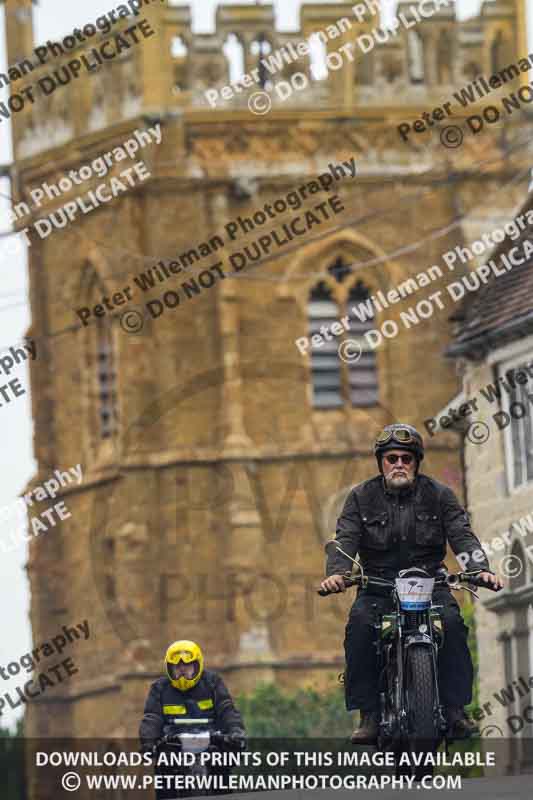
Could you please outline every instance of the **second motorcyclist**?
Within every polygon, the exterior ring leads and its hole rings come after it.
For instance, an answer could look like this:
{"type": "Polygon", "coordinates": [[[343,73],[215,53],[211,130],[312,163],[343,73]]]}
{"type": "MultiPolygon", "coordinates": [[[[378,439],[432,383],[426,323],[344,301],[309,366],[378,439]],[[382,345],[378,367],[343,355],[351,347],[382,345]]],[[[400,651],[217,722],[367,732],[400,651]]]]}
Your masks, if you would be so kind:
{"type": "MultiPolygon", "coordinates": [[[[140,724],[139,736],[143,750],[153,752],[161,738],[169,734],[205,731],[213,732],[218,731],[228,735],[233,749],[242,750],[246,744],[244,723],[222,678],[217,673],[204,669],[204,659],[202,651],[198,644],[189,640],[179,640],[169,646],[165,655],[166,676],[162,676],[152,684],[145,704],[143,717],[140,724]]],[[[158,795],[164,797],[176,796],[172,793],[158,795]]]]}

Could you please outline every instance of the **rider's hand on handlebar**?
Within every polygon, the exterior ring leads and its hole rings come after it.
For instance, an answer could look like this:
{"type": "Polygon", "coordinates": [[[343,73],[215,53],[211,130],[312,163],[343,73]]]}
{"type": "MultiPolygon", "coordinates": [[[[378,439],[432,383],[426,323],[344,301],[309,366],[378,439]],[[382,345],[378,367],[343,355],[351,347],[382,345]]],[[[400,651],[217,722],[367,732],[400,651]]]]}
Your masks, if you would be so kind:
{"type": "Polygon", "coordinates": [[[330,592],[342,592],[346,591],[346,588],[343,576],[339,574],[335,574],[326,578],[321,582],[320,587],[321,589],[326,590],[330,592]]]}
{"type": "Polygon", "coordinates": [[[230,734],[229,738],[232,748],[236,750],[242,750],[246,749],[246,738],[244,732],[237,731],[230,734]]]}
{"type": "Polygon", "coordinates": [[[160,739],[153,741],[154,740],[144,742],[141,744],[140,751],[143,754],[149,754],[153,756],[156,755],[159,745],[160,739]]]}
{"type": "Polygon", "coordinates": [[[493,586],[495,590],[504,588],[503,581],[499,577],[488,572],[481,572],[477,577],[480,579],[493,586]]]}

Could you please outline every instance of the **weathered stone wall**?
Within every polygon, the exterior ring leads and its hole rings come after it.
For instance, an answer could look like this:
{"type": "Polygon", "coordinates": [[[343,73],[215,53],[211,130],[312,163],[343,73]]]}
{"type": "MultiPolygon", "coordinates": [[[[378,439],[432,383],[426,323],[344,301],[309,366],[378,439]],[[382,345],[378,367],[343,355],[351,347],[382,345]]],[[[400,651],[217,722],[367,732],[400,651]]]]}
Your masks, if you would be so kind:
{"type": "MultiPolygon", "coordinates": [[[[161,659],[169,640],[188,635],[202,642],[209,664],[224,671],[232,691],[252,687],[260,678],[275,679],[285,686],[324,684],[342,668],[342,635],[349,598],[317,599],[313,589],[323,571],[323,541],[332,534],[336,513],[349,487],[375,473],[369,445],[380,426],[398,418],[419,426],[443,407],[459,388],[453,365],[443,359],[451,304],[385,343],[378,353],[380,406],[323,411],[312,409],[309,359],[298,352],[293,341],[307,334],[306,303],[310,287],[326,277],[341,302],[349,282],[337,285],[326,271],[339,256],[373,289],[385,291],[441,262],[441,254],[462,241],[465,229],[449,221],[482,207],[488,194],[501,217],[511,215],[519,188],[496,192],[508,169],[529,164],[520,150],[502,153],[502,145],[482,134],[455,151],[443,149],[439,141],[405,146],[395,128],[409,112],[399,95],[385,107],[377,91],[374,108],[356,105],[349,86],[343,103],[277,108],[268,118],[254,118],[246,109],[209,111],[167,96],[166,54],[151,43],[139,66],[141,110],[161,118],[163,141],[146,156],[152,178],[132,192],[42,240],[33,234],[30,261],[33,334],[42,350],[32,368],[37,484],[54,468],[83,463],[84,484],[65,498],[73,518],[30,544],[31,617],[35,643],[53,636],[62,625],[88,619],[92,636],[71,649],[80,675],[28,708],[27,735],[131,735],[136,729],[149,683],[162,671],[161,659]],[[215,235],[239,215],[246,216],[339,163],[354,157],[358,175],[335,186],[345,210],[263,262],[232,276],[227,245],[221,253],[227,278],[154,320],[147,319],[141,334],[126,334],[115,315],[111,331],[117,373],[120,429],[113,439],[99,438],[95,381],[95,326],[82,327],[74,310],[133,284],[133,276],[164,257],[171,259],[215,235]]],[[[76,125],[61,142],[31,135],[48,148],[28,150],[19,131],[14,197],[27,198],[28,189],[119,145],[133,129],[146,125],[140,110],[123,119],[113,91],[105,100],[106,115],[87,132],[88,96],[80,91],[76,125]]],[[[461,492],[460,459],[454,433],[429,441],[425,471],[461,492]]],[[[150,294],[135,293],[135,309],[181,283],[181,277],[162,284],[150,294]]],[[[461,275],[461,266],[413,297],[415,303],[461,275]]],[[[408,298],[377,319],[395,319],[412,304],[408,298]]],[[[518,141],[523,131],[518,123],[508,126],[508,143],[518,141]]],[[[256,236],[251,234],[234,243],[239,251],[256,236]]]]}
{"type": "MultiPolygon", "coordinates": [[[[472,523],[482,541],[494,546],[494,551],[490,559],[491,567],[503,577],[508,588],[511,582],[505,569],[515,570],[518,564],[510,562],[506,568],[502,559],[511,553],[511,547],[502,538],[502,534],[510,534],[510,542],[520,541],[524,548],[531,547],[533,540],[531,533],[522,536],[514,524],[533,511],[533,490],[529,484],[517,491],[510,490],[506,468],[504,442],[504,431],[499,431],[493,416],[503,407],[496,401],[490,405],[480,394],[480,390],[495,382],[494,368],[484,360],[478,363],[467,362],[464,377],[464,387],[467,398],[479,398],[479,413],[475,416],[491,430],[488,440],[482,446],[469,444],[466,449],[466,475],[472,523]]],[[[524,710],[530,703],[530,694],[525,692],[519,682],[519,692],[510,684],[516,700],[512,701],[509,696],[509,681],[522,679],[529,685],[531,663],[527,645],[529,619],[527,608],[516,614],[514,604],[510,601],[496,612],[493,597],[484,592],[476,608],[476,619],[479,654],[479,683],[480,705],[489,704],[478,724],[493,737],[504,736],[507,759],[499,758],[498,765],[502,770],[511,765],[516,766],[527,755],[521,753],[520,735],[531,737],[530,726],[526,724],[523,732],[517,736],[512,727],[518,723],[508,721],[511,716],[522,716],[524,710]],[[510,636],[512,654],[509,675],[505,665],[504,640],[510,636]],[[493,725],[498,726],[502,733],[498,734],[493,725]],[[507,697],[501,692],[507,688],[507,697]]],[[[528,576],[532,575],[530,557],[526,555],[522,568],[528,576]]]]}

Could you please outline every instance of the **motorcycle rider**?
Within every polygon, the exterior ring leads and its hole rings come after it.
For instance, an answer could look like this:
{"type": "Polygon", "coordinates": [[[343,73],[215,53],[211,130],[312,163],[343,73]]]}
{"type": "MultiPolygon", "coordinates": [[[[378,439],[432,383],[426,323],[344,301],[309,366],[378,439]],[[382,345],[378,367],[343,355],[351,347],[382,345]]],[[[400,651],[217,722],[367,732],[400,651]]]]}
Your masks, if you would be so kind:
{"type": "MultiPolygon", "coordinates": [[[[407,424],[395,423],[384,428],[375,441],[374,452],[381,474],[354,487],[349,494],[337,523],[335,542],[353,559],[358,554],[366,574],[392,580],[401,569],[420,566],[433,576],[443,568],[447,540],[454,552],[470,556],[464,570],[482,570],[481,578],[496,589],[504,584],[491,572],[479,541],[471,529],[469,519],[451,489],[418,471],[425,454],[423,439],[416,429],[407,424]]],[[[347,711],[361,710],[361,726],[352,733],[352,743],[373,743],[377,737],[379,720],[378,681],[373,624],[374,618],[373,603],[380,614],[392,611],[390,592],[384,593],[374,587],[361,588],[350,612],[345,634],[345,698],[347,711]]],[[[473,667],[467,643],[468,630],[462,619],[458,604],[447,586],[436,586],[433,597],[435,604],[442,605],[441,613],[444,631],[444,643],[438,655],[439,693],[446,711],[449,738],[464,738],[477,729],[463,711],[472,699],[473,667]]],[[[326,576],[320,587],[332,592],[345,591],[342,573],[351,572],[352,562],[332,547],[328,551],[326,576]]]]}
{"type": "Polygon", "coordinates": [[[204,669],[204,660],[202,651],[198,644],[189,640],[178,640],[169,646],[165,655],[166,676],[161,677],[152,684],[145,704],[143,717],[140,725],[139,736],[143,750],[151,751],[161,736],[206,727],[212,731],[218,730],[229,735],[236,749],[243,749],[245,745],[245,728],[240,714],[233,702],[232,698],[221,677],[214,672],[204,669]]]}

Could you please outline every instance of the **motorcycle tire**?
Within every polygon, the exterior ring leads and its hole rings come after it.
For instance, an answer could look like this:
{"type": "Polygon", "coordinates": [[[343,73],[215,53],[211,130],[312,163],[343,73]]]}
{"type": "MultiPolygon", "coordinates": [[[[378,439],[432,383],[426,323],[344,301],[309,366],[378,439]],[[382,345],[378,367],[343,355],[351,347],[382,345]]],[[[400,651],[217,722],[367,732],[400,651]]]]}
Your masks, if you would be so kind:
{"type": "MultiPolygon", "coordinates": [[[[435,712],[436,696],[432,652],[428,647],[421,647],[413,646],[408,649],[406,661],[406,675],[407,679],[406,696],[408,712],[409,736],[409,751],[417,755],[436,752],[440,741],[440,735],[436,725],[435,712]]],[[[432,765],[412,767],[415,780],[420,780],[425,776],[434,774],[432,765]]]]}

